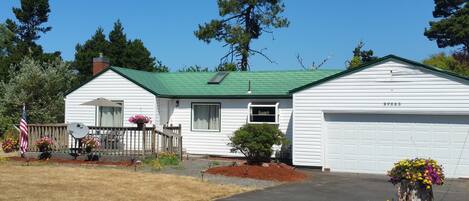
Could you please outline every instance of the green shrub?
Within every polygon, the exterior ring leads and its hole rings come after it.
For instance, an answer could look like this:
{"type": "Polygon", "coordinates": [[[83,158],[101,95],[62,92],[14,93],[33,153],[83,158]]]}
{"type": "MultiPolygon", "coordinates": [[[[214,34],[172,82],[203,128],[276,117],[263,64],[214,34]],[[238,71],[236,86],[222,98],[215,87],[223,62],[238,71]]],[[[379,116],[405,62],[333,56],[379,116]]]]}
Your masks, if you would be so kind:
{"type": "Polygon", "coordinates": [[[166,166],[174,166],[179,165],[180,161],[178,155],[174,153],[168,152],[164,152],[160,154],[158,158],[161,165],[166,166]]]}
{"type": "Polygon", "coordinates": [[[158,171],[162,169],[166,166],[175,166],[179,165],[180,161],[180,160],[177,154],[168,152],[162,152],[164,153],[160,153],[158,157],[154,156],[150,156],[145,158],[142,162],[153,170],[157,170],[158,171]]]}
{"type": "Polygon", "coordinates": [[[260,164],[264,162],[270,162],[273,150],[272,149],[272,145],[279,145],[283,144],[287,142],[284,134],[279,130],[277,125],[267,124],[247,124],[235,131],[234,135],[230,138],[231,142],[228,145],[232,146],[231,152],[235,152],[239,151],[246,156],[247,164],[260,164]]]}

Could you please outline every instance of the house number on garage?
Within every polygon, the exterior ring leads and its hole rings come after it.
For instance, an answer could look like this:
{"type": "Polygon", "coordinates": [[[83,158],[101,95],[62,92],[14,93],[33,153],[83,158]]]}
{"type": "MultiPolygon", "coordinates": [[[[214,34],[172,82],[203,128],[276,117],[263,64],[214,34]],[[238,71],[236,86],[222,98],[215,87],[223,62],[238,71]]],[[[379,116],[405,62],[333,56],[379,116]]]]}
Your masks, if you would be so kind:
{"type": "Polygon", "coordinates": [[[401,102],[384,102],[383,104],[384,106],[395,107],[401,106],[401,102]]]}

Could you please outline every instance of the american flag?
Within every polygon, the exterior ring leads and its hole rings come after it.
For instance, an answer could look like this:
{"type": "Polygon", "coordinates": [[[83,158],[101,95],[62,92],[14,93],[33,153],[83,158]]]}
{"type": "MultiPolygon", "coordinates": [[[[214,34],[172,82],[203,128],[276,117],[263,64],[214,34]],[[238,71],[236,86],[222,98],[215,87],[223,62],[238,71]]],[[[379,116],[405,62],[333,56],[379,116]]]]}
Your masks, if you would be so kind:
{"type": "Polygon", "coordinates": [[[20,150],[22,157],[27,150],[28,146],[28,126],[26,117],[26,108],[24,104],[22,114],[20,120],[20,150]]]}

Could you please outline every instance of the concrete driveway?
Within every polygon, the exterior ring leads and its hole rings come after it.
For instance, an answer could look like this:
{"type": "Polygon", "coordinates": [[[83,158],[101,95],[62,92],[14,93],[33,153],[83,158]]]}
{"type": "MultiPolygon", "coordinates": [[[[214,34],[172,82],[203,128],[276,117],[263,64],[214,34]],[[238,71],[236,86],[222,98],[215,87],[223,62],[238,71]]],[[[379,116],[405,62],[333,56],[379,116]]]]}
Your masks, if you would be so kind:
{"type": "MultiPolygon", "coordinates": [[[[387,182],[387,177],[383,175],[361,174],[335,173],[324,173],[317,170],[304,170],[310,177],[307,181],[299,183],[291,183],[256,191],[244,193],[220,200],[227,201],[242,201],[246,200],[267,201],[297,201],[301,200],[322,201],[328,201],[332,200],[339,201],[348,201],[352,200],[361,201],[372,201],[376,200],[381,201],[392,200],[396,200],[396,191],[394,186],[387,182]]],[[[469,180],[447,180],[445,186],[434,188],[435,201],[445,200],[446,201],[456,201],[469,200],[469,180]]]]}

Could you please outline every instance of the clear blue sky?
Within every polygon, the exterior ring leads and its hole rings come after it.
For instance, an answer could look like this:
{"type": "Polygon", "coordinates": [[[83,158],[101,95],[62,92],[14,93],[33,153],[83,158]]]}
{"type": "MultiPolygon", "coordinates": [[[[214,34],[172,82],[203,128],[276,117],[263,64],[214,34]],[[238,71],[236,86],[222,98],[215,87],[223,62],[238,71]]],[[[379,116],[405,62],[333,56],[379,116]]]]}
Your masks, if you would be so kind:
{"type": "MultiPolygon", "coordinates": [[[[353,50],[358,41],[363,40],[366,44],[365,48],[372,48],[379,57],[389,54],[395,54],[410,59],[420,61],[432,54],[443,51],[451,51],[447,49],[439,49],[434,41],[429,41],[423,34],[424,29],[432,18],[433,0],[399,0],[387,1],[365,0],[320,1],[302,0],[285,0],[286,10],[284,14],[291,22],[290,27],[275,30],[273,35],[265,34],[262,39],[255,41],[253,46],[260,49],[266,48],[265,53],[278,63],[270,63],[260,56],[251,57],[251,70],[284,70],[301,69],[295,57],[299,53],[306,63],[319,62],[324,58],[330,56],[325,68],[344,68],[346,60],[350,58],[353,50]]],[[[218,17],[216,0],[198,0],[194,1],[172,0],[161,1],[147,0],[122,0],[106,1],[86,0],[76,1],[50,0],[51,11],[48,24],[53,27],[51,31],[44,35],[39,41],[46,51],[61,51],[64,59],[73,61],[75,44],[86,42],[100,25],[108,33],[117,19],[122,20],[128,39],[141,38],[154,57],[170,67],[173,72],[182,67],[196,64],[212,68],[219,63],[219,58],[227,52],[220,43],[205,44],[194,37],[193,32],[199,24],[218,17]]],[[[19,0],[1,0],[0,5],[0,21],[14,17],[11,11],[12,6],[19,6],[19,0]]]]}

